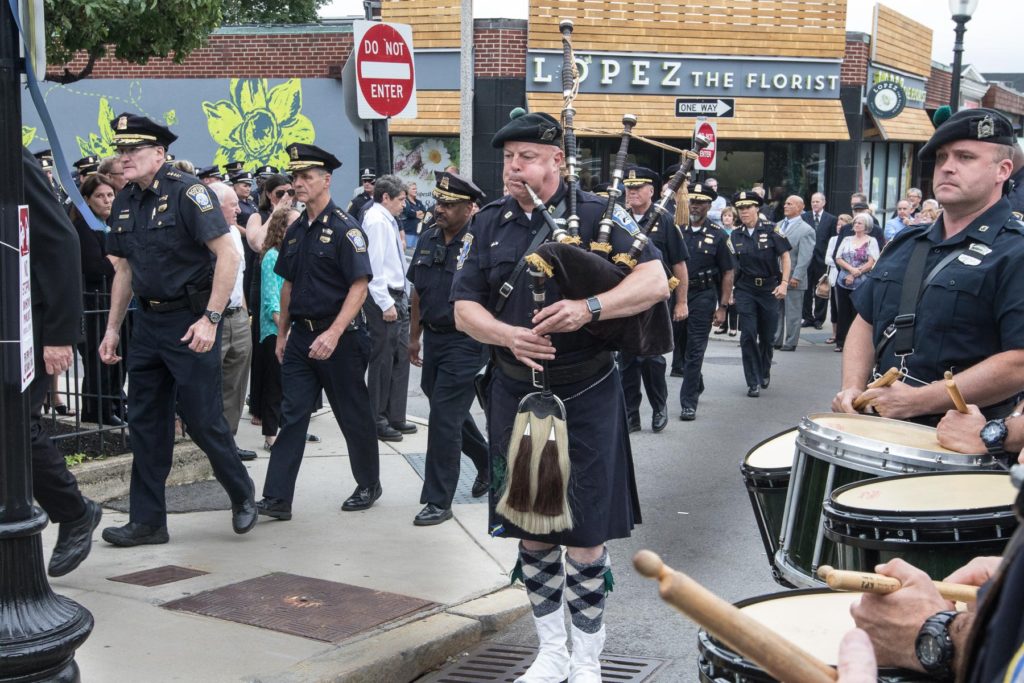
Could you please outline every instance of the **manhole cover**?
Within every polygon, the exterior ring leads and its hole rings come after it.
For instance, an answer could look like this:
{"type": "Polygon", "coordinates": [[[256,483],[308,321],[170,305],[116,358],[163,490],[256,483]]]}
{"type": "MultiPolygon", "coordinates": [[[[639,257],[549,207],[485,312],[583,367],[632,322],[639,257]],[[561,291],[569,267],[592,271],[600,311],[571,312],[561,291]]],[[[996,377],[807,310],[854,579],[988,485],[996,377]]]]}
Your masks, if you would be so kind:
{"type": "Polygon", "coordinates": [[[152,587],[208,574],[208,572],[174,565],[168,565],[160,567],[109,578],[107,580],[147,587],[152,587]]]}
{"type": "MultiPolygon", "coordinates": [[[[486,495],[479,498],[473,498],[471,492],[472,487],[477,475],[476,467],[467,456],[461,454],[459,479],[452,503],[468,504],[479,503],[486,503],[488,499],[486,495]]],[[[425,477],[425,465],[426,455],[421,453],[403,454],[404,458],[422,479],[425,477]]]]}
{"type": "Polygon", "coordinates": [[[742,358],[730,356],[726,357],[709,357],[705,356],[704,363],[714,365],[742,365],[742,358]]]}
{"type": "MultiPolygon", "coordinates": [[[[231,510],[231,501],[221,485],[216,480],[209,480],[183,485],[166,487],[165,496],[166,504],[168,513],[184,513],[210,511],[231,510]]],[[[104,503],[104,507],[121,512],[130,512],[129,495],[104,503]]]]}
{"type": "Polygon", "coordinates": [[[436,607],[436,603],[401,595],[284,573],[274,573],[166,603],[162,607],[173,610],[185,611],[326,642],[340,642],[355,634],[418,611],[436,607]]]}
{"type": "MultiPolygon", "coordinates": [[[[537,649],[491,643],[476,649],[465,658],[446,667],[440,671],[421,678],[418,683],[458,683],[479,682],[512,683],[524,673],[537,655],[537,649]]],[[[601,658],[601,678],[604,683],[632,682],[639,683],[649,680],[666,661],[659,659],[618,655],[605,653],[601,658]]]]}

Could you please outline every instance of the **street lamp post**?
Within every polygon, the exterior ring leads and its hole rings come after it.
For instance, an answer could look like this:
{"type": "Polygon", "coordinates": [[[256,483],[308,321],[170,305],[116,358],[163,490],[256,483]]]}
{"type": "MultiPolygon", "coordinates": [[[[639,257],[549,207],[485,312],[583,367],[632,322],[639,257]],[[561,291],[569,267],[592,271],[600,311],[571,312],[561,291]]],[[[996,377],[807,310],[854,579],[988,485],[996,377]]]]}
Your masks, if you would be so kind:
{"type": "Polygon", "coordinates": [[[950,93],[950,107],[953,113],[957,112],[959,108],[961,73],[962,69],[963,39],[966,29],[966,24],[971,18],[977,7],[978,0],[949,0],[949,7],[952,18],[956,25],[955,32],[954,55],[952,79],[950,93]]]}

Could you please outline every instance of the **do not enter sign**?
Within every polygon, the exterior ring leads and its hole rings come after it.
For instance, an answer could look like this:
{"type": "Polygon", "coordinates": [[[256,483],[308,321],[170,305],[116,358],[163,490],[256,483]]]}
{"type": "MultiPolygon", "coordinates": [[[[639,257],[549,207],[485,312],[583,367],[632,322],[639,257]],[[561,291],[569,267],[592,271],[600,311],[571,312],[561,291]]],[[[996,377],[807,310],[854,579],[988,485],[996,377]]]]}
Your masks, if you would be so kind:
{"type": "Polygon", "coordinates": [[[408,25],[363,21],[356,21],[354,27],[357,89],[359,118],[374,119],[395,117],[414,118],[416,114],[415,72],[411,29],[408,25]]]}
{"type": "Polygon", "coordinates": [[[717,123],[713,121],[698,121],[695,128],[695,133],[706,138],[711,143],[699,152],[699,158],[693,163],[696,170],[716,170],[717,148],[717,123]]]}

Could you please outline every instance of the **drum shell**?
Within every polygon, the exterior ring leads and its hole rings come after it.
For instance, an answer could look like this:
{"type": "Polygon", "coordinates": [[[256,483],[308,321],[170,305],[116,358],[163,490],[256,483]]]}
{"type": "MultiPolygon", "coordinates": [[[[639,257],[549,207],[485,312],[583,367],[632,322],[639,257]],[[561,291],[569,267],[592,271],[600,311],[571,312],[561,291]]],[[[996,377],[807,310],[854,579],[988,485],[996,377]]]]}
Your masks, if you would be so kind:
{"type": "Polygon", "coordinates": [[[776,434],[760,442],[749,451],[740,468],[766,553],[767,559],[775,580],[783,586],[794,587],[783,579],[776,570],[773,562],[781,533],[783,515],[790,478],[791,467],[768,468],[753,466],[750,462],[753,455],[766,444],[788,434],[793,433],[795,443],[796,430],[791,429],[776,434]]]}

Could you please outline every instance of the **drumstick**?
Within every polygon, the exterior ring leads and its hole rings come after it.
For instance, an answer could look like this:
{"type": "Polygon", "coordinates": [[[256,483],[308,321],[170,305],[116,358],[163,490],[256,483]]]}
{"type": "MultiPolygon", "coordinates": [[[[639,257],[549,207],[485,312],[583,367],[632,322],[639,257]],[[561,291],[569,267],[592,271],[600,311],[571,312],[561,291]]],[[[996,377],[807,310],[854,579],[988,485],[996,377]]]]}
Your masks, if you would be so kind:
{"type": "Polygon", "coordinates": [[[967,405],[953,377],[952,371],[945,371],[944,376],[947,391],[959,413],[966,414],[968,413],[967,405]]]}
{"type": "Polygon", "coordinates": [[[657,554],[647,550],[641,550],[634,556],[634,567],[643,575],[659,581],[661,597],[744,657],[756,663],[775,679],[793,683],[825,683],[837,680],[837,672],[793,643],[783,638],[734,606],[715,595],[686,575],[667,566],[657,554]]]}
{"type": "MultiPolygon", "coordinates": [[[[902,374],[902,370],[892,367],[880,377],[867,385],[867,389],[886,387],[892,384],[901,378],[902,374]]],[[[863,394],[852,401],[854,409],[860,411],[869,403],[870,399],[864,398],[863,394]]]]}
{"type": "MultiPolygon", "coordinates": [[[[873,573],[839,570],[827,565],[818,568],[818,576],[827,582],[829,587],[835,590],[867,592],[882,594],[892,593],[902,588],[901,582],[895,578],[873,573]]],[[[944,599],[961,602],[975,602],[977,598],[978,587],[962,584],[934,581],[934,584],[944,599]]]]}

